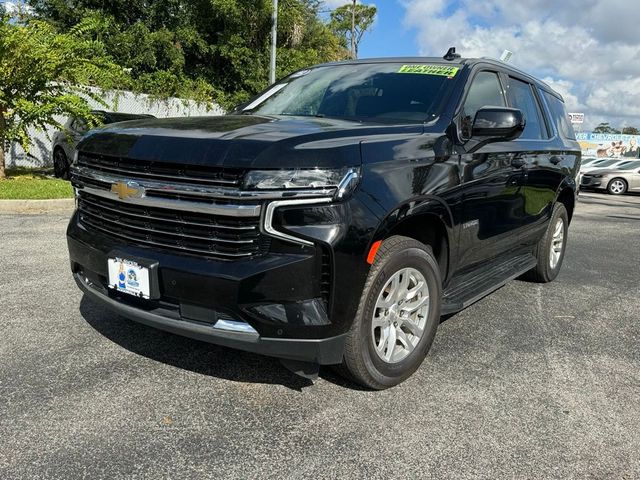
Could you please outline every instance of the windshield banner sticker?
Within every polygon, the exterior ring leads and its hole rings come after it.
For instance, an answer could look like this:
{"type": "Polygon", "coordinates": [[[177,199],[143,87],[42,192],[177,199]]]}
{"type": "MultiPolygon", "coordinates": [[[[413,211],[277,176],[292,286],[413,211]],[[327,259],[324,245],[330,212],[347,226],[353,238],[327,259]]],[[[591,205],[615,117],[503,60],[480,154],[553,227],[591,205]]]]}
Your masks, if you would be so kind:
{"type": "Polygon", "coordinates": [[[448,66],[442,65],[434,65],[416,64],[414,65],[404,65],[399,69],[398,73],[404,73],[419,74],[434,75],[450,77],[454,77],[457,73],[459,71],[459,67],[448,66]]]}

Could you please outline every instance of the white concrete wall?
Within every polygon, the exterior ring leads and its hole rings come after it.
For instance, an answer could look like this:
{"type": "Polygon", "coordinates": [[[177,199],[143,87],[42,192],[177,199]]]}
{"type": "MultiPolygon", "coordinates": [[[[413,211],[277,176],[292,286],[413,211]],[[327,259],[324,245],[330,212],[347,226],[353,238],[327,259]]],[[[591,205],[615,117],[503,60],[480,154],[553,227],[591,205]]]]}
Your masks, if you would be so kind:
{"type": "MultiPolygon", "coordinates": [[[[111,91],[104,94],[103,98],[110,107],[106,108],[92,100],[88,101],[94,109],[113,111],[125,113],[141,113],[150,114],[160,118],[171,117],[222,115],[224,112],[222,108],[214,104],[208,108],[203,104],[199,104],[193,101],[176,98],[170,98],[166,100],[153,100],[147,95],[121,91],[117,92],[111,91]]],[[[19,144],[13,144],[10,149],[6,158],[8,167],[22,166],[27,167],[48,167],[52,166],[51,153],[51,138],[56,130],[53,126],[44,131],[31,130],[31,146],[27,154],[19,144]]],[[[62,117],[58,120],[63,124],[67,119],[62,117]]]]}

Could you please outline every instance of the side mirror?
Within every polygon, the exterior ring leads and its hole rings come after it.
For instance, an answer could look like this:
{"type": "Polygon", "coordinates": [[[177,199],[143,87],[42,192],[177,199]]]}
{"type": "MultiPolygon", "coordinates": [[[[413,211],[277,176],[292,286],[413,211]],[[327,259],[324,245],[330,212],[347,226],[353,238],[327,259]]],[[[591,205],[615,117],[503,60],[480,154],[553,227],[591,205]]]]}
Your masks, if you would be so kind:
{"type": "Polygon", "coordinates": [[[512,140],[516,139],[522,134],[526,123],[523,114],[520,110],[516,109],[500,107],[485,107],[478,110],[475,117],[472,129],[472,137],[478,140],[493,141],[512,140]]]}

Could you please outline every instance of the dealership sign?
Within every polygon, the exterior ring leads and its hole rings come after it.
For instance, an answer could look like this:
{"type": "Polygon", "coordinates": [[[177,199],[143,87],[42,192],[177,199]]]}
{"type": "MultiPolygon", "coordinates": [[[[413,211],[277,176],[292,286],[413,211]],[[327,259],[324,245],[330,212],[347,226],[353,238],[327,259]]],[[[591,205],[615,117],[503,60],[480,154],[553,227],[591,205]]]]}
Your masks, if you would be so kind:
{"type": "Polygon", "coordinates": [[[583,124],[584,122],[584,113],[568,113],[569,116],[572,124],[583,124]]]}
{"type": "Polygon", "coordinates": [[[593,157],[604,158],[608,157],[617,158],[640,158],[640,136],[621,134],[609,134],[584,132],[585,133],[577,133],[576,137],[581,147],[582,153],[584,157],[593,157]]]}

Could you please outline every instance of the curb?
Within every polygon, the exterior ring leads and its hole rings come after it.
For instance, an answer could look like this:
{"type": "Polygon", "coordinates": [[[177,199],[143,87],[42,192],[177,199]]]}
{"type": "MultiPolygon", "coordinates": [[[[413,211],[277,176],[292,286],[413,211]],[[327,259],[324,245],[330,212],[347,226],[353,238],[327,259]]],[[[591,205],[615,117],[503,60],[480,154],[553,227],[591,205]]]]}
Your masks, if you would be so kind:
{"type": "Polygon", "coordinates": [[[75,199],[71,198],[65,199],[31,200],[0,200],[0,214],[31,214],[54,213],[71,213],[75,206],[75,199]]]}

